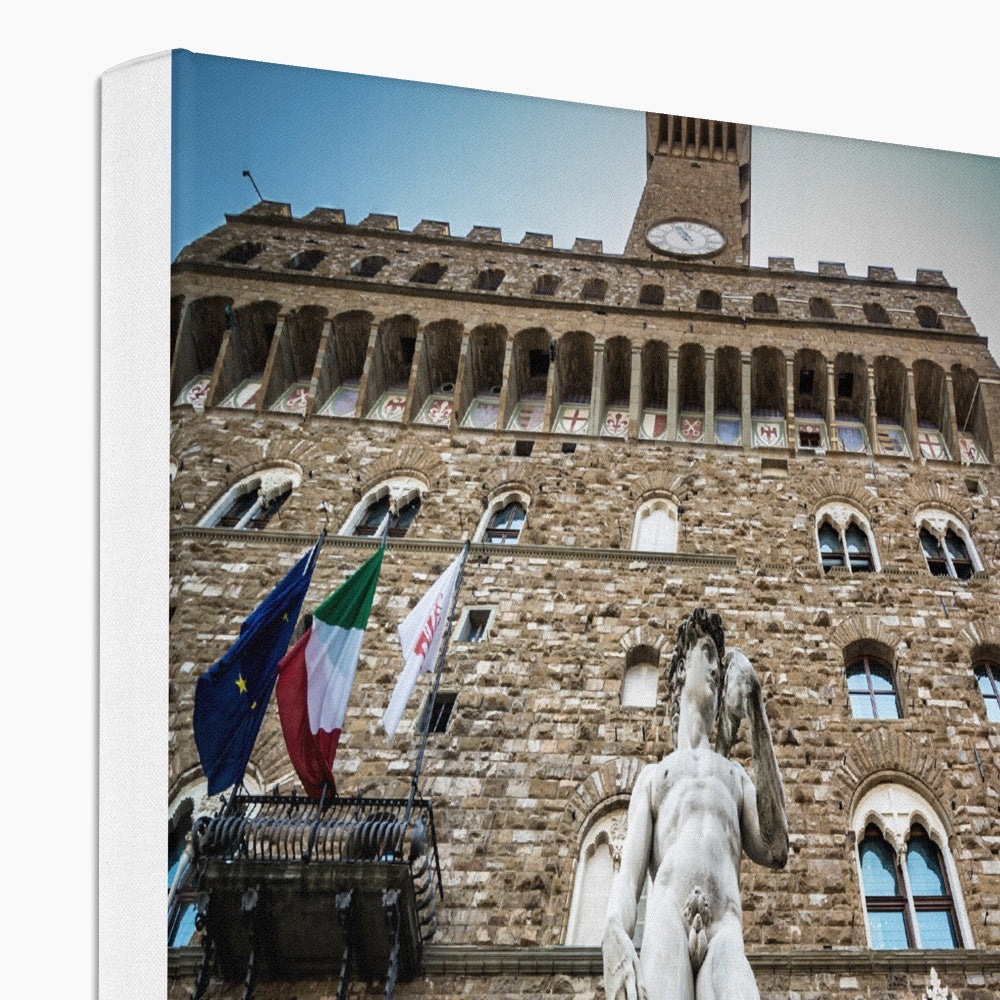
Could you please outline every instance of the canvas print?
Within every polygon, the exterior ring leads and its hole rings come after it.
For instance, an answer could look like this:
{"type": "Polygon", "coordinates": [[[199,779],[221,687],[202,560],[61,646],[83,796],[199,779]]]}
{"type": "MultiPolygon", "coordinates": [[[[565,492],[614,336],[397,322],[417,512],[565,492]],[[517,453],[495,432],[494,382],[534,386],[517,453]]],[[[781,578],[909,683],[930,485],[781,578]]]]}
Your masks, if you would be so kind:
{"type": "Polygon", "coordinates": [[[774,999],[825,994],[977,998],[1000,989],[997,841],[1000,620],[996,461],[1000,444],[1000,321],[994,288],[1000,249],[1000,164],[989,158],[775,130],[661,107],[625,110],[177,52],[172,57],[172,261],[170,266],[169,673],[166,949],[169,997],[543,996],[774,999]]]}

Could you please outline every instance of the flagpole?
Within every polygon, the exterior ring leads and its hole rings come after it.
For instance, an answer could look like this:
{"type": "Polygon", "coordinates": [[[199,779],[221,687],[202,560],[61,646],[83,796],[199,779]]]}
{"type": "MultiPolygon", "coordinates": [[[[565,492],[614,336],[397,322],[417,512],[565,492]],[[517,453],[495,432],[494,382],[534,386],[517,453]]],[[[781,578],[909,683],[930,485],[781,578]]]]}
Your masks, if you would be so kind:
{"type": "Polygon", "coordinates": [[[423,731],[416,761],[403,824],[404,831],[408,825],[413,803],[416,793],[419,775],[443,668],[444,662],[453,625],[455,610],[464,575],[464,570],[471,543],[467,539],[464,544],[457,578],[452,597],[451,607],[449,611],[448,628],[439,651],[435,672],[435,677],[424,722],[423,731]]]}

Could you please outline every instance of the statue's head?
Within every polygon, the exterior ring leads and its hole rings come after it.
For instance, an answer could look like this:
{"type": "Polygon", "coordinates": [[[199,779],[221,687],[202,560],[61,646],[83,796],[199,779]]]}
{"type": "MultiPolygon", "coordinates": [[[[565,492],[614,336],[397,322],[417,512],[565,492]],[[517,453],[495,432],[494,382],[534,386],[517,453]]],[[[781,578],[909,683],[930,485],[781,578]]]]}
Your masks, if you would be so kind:
{"type": "Polygon", "coordinates": [[[723,629],[720,614],[708,612],[700,606],[679,626],[676,645],[671,660],[668,676],[668,714],[674,745],[677,745],[681,696],[684,686],[688,658],[700,638],[708,636],[715,644],[720,671],[716,699],[716,718],[718,718],[722,704],[722,692],[725,688],[725,677],[726,661],[723,629]]]}

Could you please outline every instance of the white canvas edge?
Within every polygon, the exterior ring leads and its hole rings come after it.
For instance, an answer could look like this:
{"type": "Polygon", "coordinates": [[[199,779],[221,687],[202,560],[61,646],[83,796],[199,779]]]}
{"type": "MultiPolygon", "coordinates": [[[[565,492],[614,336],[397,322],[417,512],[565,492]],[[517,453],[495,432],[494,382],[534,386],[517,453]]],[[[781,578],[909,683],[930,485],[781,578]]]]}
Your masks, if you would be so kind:
{"type": "Polygon", "coordinates": [[[166,870],[165,816],[167,792],[167,748],[162,736],[167,715],[168,499],[168,333],[170,200],[171,58],[168,52],[124,63],[100,77],[100,302],[99,713],[98,858],[99,996],[124,996],[141,982],[166,984],[164,877],[166,870]]]}

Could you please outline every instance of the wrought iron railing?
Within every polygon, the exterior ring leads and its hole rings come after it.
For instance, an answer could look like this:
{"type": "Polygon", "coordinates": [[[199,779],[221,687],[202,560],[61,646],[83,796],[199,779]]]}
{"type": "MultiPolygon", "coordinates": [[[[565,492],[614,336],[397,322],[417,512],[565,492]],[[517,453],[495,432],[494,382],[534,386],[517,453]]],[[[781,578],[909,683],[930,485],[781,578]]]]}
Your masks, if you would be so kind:
{"type": "Polygon", "coordinates": [[[235,794],[216,815],[196,821],[191,837],[196,869],[200,859],[296,862],[319,865],[345,863],[402,864],[409,865],[419,916],[422,939],[429,940],[436,928],[436,896],[443,893],[431,802],[425,799],[351,798],[332,797],[321,804],[294,793],[262,795],[235,794]]]}

